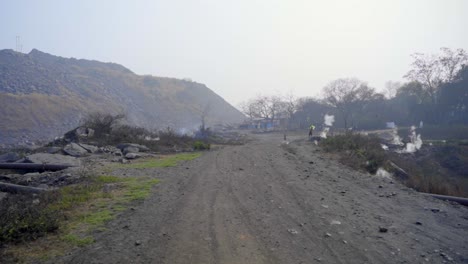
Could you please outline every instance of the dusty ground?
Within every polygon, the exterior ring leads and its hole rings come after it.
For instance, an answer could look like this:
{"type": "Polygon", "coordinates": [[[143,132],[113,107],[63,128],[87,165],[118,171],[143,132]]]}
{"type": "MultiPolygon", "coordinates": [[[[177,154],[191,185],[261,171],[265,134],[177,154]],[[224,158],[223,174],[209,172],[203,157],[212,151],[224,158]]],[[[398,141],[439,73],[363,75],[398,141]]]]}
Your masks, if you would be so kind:
{"type": "Polygon", "coordinates": [[[52,262],[77,263],[299,263],[468,263],[468,208],[423,196],[391,180],[353,171],[331,159],[303,137],[287,138],[293,141],[288,145],[282,145],[282,134],[257,135],[253,142],[240,146],[227,146],[207,153],[200,158],[173,168],[119,171],[128,175],[139,173],[152,175],[163,181],[155,187],[152,197],[109,224],[109,230],[98,234],[96,243],[52,262]],[[379,228],[387,228],[388,232],[380,232],[379,228]]]}

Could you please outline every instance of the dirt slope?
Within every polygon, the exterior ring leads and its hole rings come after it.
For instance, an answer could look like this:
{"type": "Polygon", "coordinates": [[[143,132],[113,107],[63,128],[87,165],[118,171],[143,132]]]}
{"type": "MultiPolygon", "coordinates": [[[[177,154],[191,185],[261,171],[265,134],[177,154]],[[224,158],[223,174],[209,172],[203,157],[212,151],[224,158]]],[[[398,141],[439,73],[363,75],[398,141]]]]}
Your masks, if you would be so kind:
{"type": "Polygon", "coordinates": [[[150,199],[109,224],[109,230],[99,234],[96,243],[61,259],[51,262],[78,263],[320,263],[441,263],[445,261],[452,263],[468,263],[468,208],[423,196],[390,180],[355,172],[329,159],[320,149],[304,139],[298,139],[287,145],[281,145],[282,135],[261,135],[253,142],[243,146],[231,146],[207,153],[200,158],[175,168],[140,171],[123,171],[119,173],[147,173],[161,179],[150,199]],[[379,227],[387,228],[388,232],[379,232],[379,227]]]}

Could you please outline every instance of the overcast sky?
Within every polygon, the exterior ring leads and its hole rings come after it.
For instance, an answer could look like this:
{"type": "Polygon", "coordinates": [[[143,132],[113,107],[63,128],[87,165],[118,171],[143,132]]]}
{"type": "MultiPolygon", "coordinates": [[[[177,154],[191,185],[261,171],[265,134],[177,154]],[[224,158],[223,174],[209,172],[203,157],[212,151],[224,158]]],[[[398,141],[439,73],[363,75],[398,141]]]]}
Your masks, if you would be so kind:
{"type": "Polygon", "coordinates": [[[410,54],[415,52],[436,53],[440,47],[461,48],[468,49],[468,0],[390,0],[386,1],[368,0],[355,1],[271,0],[184,0],[149,1],[86,0],[72,1],[0,0],[0,49],[15,49],[16,37],[20,35],[24,53],[34,48],[59,56],[91,59],[122,64],[136,73],[179,78],[188,78],[203,83],[234,105],[256,95],[292,92],[297,96],[315,96],[329,81],[343,77],[356,77],[367,82],[376,89],[382,89],[387,80],[399,81],[408,70],[411,59],[410,54]]]}

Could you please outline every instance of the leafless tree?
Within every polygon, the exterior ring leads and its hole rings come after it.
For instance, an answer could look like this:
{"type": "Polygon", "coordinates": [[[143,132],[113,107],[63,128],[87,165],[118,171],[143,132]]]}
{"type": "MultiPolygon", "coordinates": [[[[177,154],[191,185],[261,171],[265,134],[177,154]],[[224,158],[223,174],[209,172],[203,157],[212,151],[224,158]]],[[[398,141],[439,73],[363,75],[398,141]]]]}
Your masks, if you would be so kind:
{"type": "Polygon", "coordinates": [[[411,64],[412,68],[404,77],[411,81],[415,81],[422,84],[424,91],[434,104],[437,103],[437,97],[438,91],[442,83],[447,82],[452,82],[456,74],[468,61],[468,54],[462,49],[458,49],[454,51],[448,48],[441,48],[441,55],[417,53],[411,55],[415,61],[411,64]]]}
{"type": "Polygon", "coordinates": [[[345,128],[347,128],[350,120],[352,120],[354,114],[358,113],[364,109],[367,102],[376,96],[375,90],[371,88],[364,82],[356,78],[342,78],[333,81],[323,88],[324,99],[326,103],[335,108],[340,112],[343,118],[345,128]]]}
{"type": "Polygon", "coordinates": [[[273,121],[277,118],[279,114],[284,112],[287,107],[287,103],[279,96],[270,96],[260,95],[248,101],[241,104],[241,111],[245,114],[250,118],[261,118],[268,119],[273,121]]]}

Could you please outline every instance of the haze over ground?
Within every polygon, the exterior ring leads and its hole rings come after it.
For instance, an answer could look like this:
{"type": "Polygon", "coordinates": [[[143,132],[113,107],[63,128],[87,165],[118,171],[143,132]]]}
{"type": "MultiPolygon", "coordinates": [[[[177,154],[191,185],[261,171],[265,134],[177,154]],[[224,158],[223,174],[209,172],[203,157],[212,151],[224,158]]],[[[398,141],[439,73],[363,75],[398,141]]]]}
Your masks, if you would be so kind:
{"type": "Polygon", "coordinates": [[[213,1],[59,1],[5,0],[0,5],[0,49],[15,49],[16,36],[21,36],[22,50],[25,54],[33,48],[59,56],[92,59],[120,63],[136,73],[191,79],[205,84],[232,104],[237,105],[242,101],[260,93],[267,94],[292,91],[296,96],[317,95],[323,86],[333,79],[344,77],[357,77],[382,90],[387,80],[399,81],[408,70],[411,59],[410,54],[415,52],[436,53],[440,47],[468,49],[468,37],[466,33],[468,1],[459,0],[377,1],[368,0],[356,1],[281,1],[268,0],[213,1]]]}

